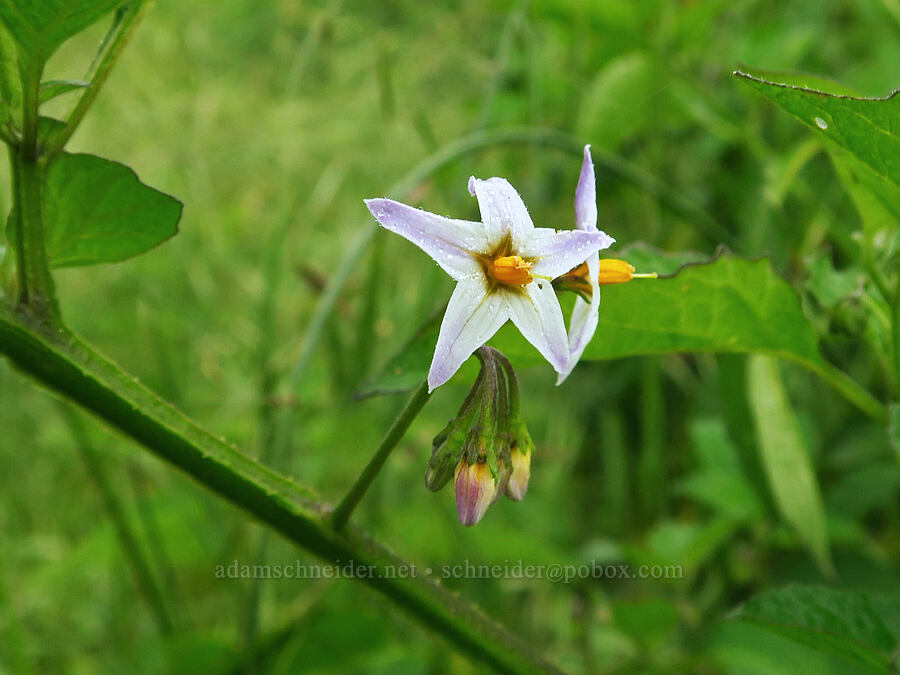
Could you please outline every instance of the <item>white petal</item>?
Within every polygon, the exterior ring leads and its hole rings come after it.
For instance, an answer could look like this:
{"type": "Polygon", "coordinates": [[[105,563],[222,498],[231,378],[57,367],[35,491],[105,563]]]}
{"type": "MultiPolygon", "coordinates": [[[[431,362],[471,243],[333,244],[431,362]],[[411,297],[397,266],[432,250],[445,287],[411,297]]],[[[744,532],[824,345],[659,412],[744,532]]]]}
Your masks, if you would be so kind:
{"type": "Polygon", "coordinates": [[[419,247],[434,259],[443,270],[456,280],[483,274],[481,267],[472,255],[472,251],[482,252],[488,250],[484,227],[478,223],[447,218],[388,199],[370,199],[365,201],[367,207],[380,224],[387,229],[402,236],[419,247]]]}
{"type": "Polygon", "coordinates": [[[577,297],[571,318],[568,336],[569,348],[569,357],[566,370],[559,375],[557,385],[561,384],[572,371],[595,334],[598,323],[600,292],[598,281],[599,269],[599,256],[595,254],[587,260],[589,277],[592,281],[592,298],[590,304],[580,297],[577,297]]]}
{"type": "Polygon", "coordinates": [[[536,282],[524,287],[522,293],[510,293],[506,295],[510,318],[528,341],[547,359],[557,372],[562,372],[566,369],[568,360],[568,344],[562,312],[554,290],[549,283],[540,285],[536,282]]]}
{"type": "Polygon", "coordinates": [[[576,229],[590,231],[596,230],[597,216],[595,177],[594,169],[590,151],[590,145],[586,145],[584,149],[584,159],[575,194],[574,206],[576,223],[576,229]]]}
{"type": "Polygon", "coordinates": [[[469,183],[469,192],[477,198],[483,222],[489,234],[490,241],[495,245],[499,244],[508,233],[512,236],[513,242],[526,238],[534,229],[534,225],[520,196],[507,180],[498,177],[482,180],[470,176],[469,183]]]}
{"type": "Polygon", "coordinates": [[[429,392],[447,381],[474,351],[487,342],[508,319],[506,304],[495,294],[488,294],[484,278],[461,280],[453,292],[443,319],[428,377],[429,392]]]}
{"type": "Polygon", "coordinates": [[[553,279],[569,271],[586,260],[593,254],[610,246],[615,240],[604,233],[596,230],[592,232],[576,230],[555,231],[547,228],[538,228],[533,231],[528,239],[514,251],[520,256],[536,260],[532,273],[553,279]]]}

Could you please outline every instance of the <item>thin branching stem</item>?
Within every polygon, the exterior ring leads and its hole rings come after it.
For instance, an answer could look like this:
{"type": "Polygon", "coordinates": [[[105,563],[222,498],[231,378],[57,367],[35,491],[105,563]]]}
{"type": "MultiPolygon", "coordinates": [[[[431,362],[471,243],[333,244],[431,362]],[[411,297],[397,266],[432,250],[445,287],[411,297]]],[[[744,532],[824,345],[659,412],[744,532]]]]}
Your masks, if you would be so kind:
{"type": "Polygon", "coordinates": [[[65,121],[65,125],[47,141],[44,152],[48,158],[53,158],[63,149],[77,129],[105,83],[112,69],[131,38],[135,29],[148,7],[152,4],[152,0],[130,0],[117,11],[113,24],[106,35],[88,71],[86,79],[90,84],[82,92],[77,102],[65,121]]]}
{"type": "Polygon", "coordinates": [[[388,430],[372,457],[352,487],[335,509],[331,516],[331,524],[338,531],[345,526],[354,510],[380,471],[389,456],[430,397],[427,382],[423,381],[417,388],[394,422],[388,430]]]}

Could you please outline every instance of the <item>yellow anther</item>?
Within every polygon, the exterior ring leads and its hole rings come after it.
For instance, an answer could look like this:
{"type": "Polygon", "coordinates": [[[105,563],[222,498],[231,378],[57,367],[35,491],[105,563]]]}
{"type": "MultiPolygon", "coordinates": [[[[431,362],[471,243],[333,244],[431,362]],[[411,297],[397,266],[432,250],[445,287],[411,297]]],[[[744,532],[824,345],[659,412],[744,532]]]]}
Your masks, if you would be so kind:
{"type": "Polygon", "coordinates": [[[534,277],[531,273],[533,263],[529,262],[518,256],[504,256],[496,258],[492,263],[491,272],[494,279],[502,283],[521,286],[526,285],[532,282],[534,277]]]}
{"type": "Polygon", "coordinates": [[[601,259],[599,262],[599,270],[598,284],[603,285],[621,283],[630,281],[634,277],[635,267],[623,260],[617,259],[601,259]]]}

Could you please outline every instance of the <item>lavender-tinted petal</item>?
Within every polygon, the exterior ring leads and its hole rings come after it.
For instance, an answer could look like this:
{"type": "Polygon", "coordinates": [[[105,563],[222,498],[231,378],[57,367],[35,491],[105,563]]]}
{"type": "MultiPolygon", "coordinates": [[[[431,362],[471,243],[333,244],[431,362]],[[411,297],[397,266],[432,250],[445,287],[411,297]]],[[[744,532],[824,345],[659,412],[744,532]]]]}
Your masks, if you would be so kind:
{"type": "Polygon", "coordinates": [[[567,366],[568,358],[568,344],[562,312],[554,290],[550,284],[540,284],[536,282],[524,287],[522,292],[507,295],[506,299],[509,310],[509,317],[528,341],[544,356],[557,372],[563,372],[567,366]]]}
{"type": "Polygon", "coordinates": [[[481,267],[472,255],[472,251],[481,252],[488,249],[483,226],[478,223],[447,218],[388,199],[370,199],[365,202],[371,213],[382,226],[412,242],[433,258],[444,271],[457,280],[482,275],[481,267]]]}
{"type": "Polygon", "coordinates": [[[594,168],[590,151],[590,145],[586,145],[584,149],[584,159],[575,194],[574,205],[576,224],[576,228],[580,230],[593,231],[597,229],[597,212],[595,178],[594,168]]]}
{"type": "Polygon", "coordinates": [[[478,199],[482,219],[492,244],[497,245],[504,239],[507,234],[511,235],[514,243],[520,239],[526,238],[535,227],[521,198],[509,182],[502,178],[495,177],[484,180],[469,177],[469,192],[478,199]]]}
{"type": "Polygon", "coordinates": [[[615,240],[604,233],[596,230],[592,232],[576,230],[556,231],[545,228],[540,228],[533,231],[531,237],[517,250],[517,254],[523,257],[536,260],[532,271],[534,275],[555,278],[566,273],[586,260],[593,254],[610,246],[615,240]]]}
{"type": "Polygon", "coordinates": [[[589,278],[592,283],[592,295],[589,304],[579,296],[576,300],[571,318],[568,336],[569,348],[569,357],[566,370],[558,375],[557,386],[566,379],[582,356],[584,351],[594,335],[598,324],[599,314],[600,292],[598,281],[599,271],[599,256],[595,253],[587,260],[589,278]]]}
{"type": "Polygon", "coordinates": [[[433,390],[450,379],[468,357],[488,340],[506,321],[508,317],[505,304],[494,295],[488,294],[483,278],[463,280],[459,282],[450,299],[441,327],[428,377],[429,391],[433,390]]]}

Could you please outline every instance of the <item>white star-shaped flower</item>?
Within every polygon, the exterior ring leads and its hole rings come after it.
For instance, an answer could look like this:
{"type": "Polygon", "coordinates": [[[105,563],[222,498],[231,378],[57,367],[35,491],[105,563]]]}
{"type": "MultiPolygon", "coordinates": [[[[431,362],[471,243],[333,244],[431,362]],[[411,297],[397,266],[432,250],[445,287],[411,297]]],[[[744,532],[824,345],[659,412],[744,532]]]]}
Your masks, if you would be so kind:
{"type": "Polygon", "coordinates": [[[571,351],[560,306],[550,281],[589,259],[596,260],[598,250],[608,247],[615,240],[596,229],[596,205],[594,209],[594,228],[563,231],[535,227],[520,196],[506,180],[498,177],[482,180],[471,177],[468,191],[478,198],[483,223],[446,218],[388,199],[365,200],[369,210],[382,226],[414,243],[434,259],[442,269],[458,282],[443,319],[428,377],[429,391],[446,382],[472,353],[491,338],[507,320],[511,320],[563,378],[570,370],[571,351]]]}

